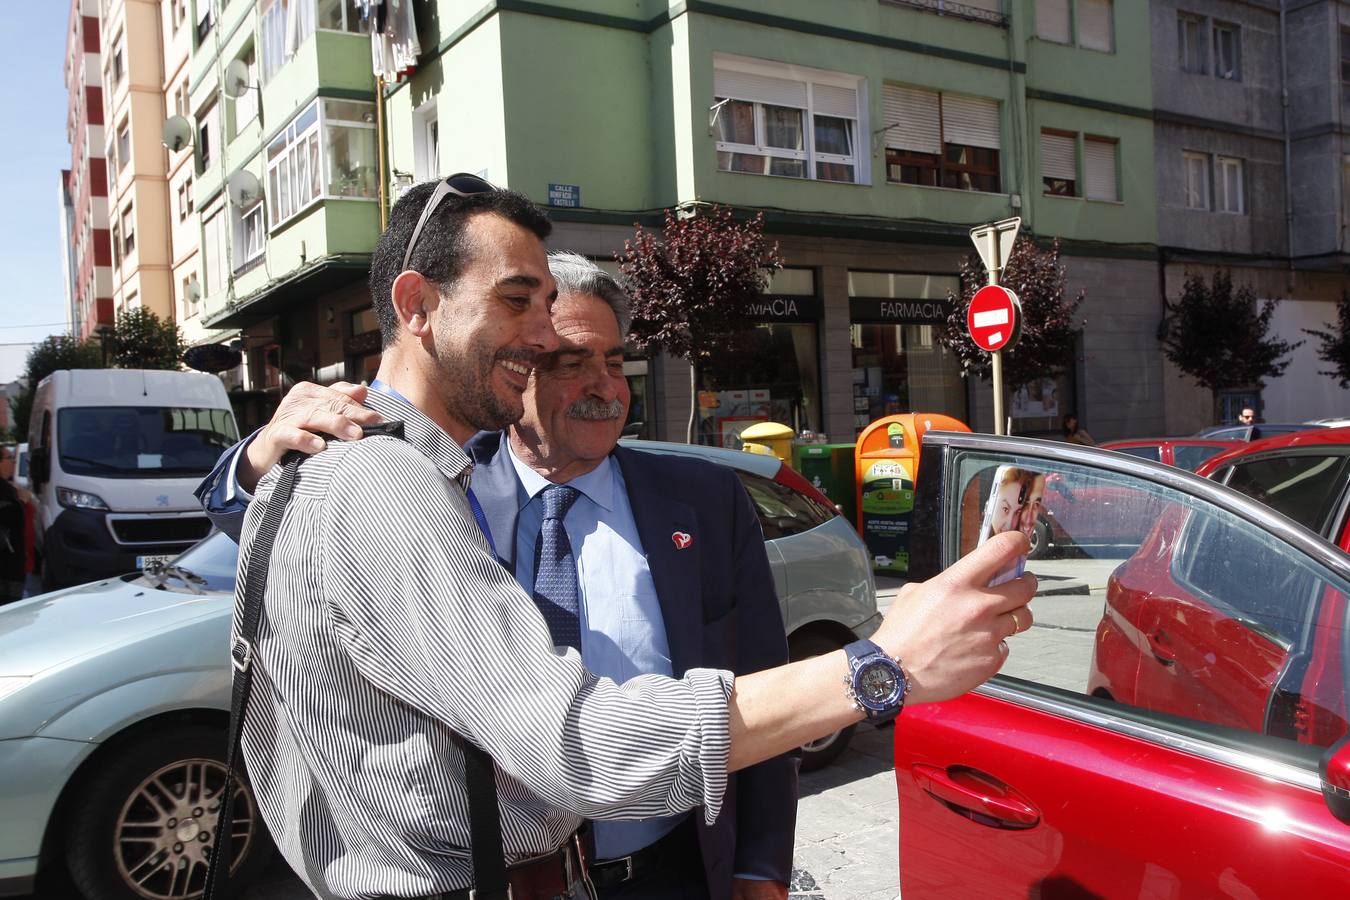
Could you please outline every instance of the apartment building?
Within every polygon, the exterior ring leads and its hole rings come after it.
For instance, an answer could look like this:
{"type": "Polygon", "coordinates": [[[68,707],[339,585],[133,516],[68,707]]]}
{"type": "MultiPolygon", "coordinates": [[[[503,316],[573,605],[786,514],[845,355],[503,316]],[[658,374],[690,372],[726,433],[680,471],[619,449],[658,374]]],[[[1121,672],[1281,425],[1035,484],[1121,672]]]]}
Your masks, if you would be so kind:
{"type": "MultiPolygon", "coordinates": [[[[168,240],[172,313],[186,342],[192,346],[234,336],[203,327],[202,322],[202,287],[199,258],[200,220],[196,213],[194,186],[194,146],[189,140],[179,149],[164,146],[159,150],[165,157],[166,203],[165,214],[168,240]]],[[[160,140],[162,144],[163,124],[177,116],[182,128],[190,133],[189,74],[194,45],[195,32],[191,0],[160,0],[158,21],[163,75],[161,87],[160,140]]]]}
{"type": "MultiPolygon", "coordinates": [[[[1271,330],[1291,342],[1308,338],[1304,331],[1335,319],[1334,304],[1343,291],[1346,256],[1347,150],[1341,112],[1342,96],[1350,108],[1350,74],[1342,74],[1336,63],[1350,59],[1350,4],[1334,2],[1291,3],[1228,0],[1155,0],[1152,6],[1155,154],[1158,177],[1159,252],[1167,296],[1178,297],[1187,276],[1209,278],[1217,268],[1229,270],[1236,285],[1250,285],[1260,299],[1279,299],[1271,330]]],[[[1322,374],[1315,339],[1296,350],[1283,377],[1226,392],[1220,401],[1228,419],[1246,404],[1260,409],[1267,420],[1293,421],[1330,415],[1350,406],[1350,393],[1322,374]]],[[[1185,433],[1211,421],[1213,397],[1168,366],[1166,381],[1168,431],[1185,433]]]]}
{"type": "Polygon", "coordinates": [[[101,75],[102,65],[98,0],[71,0],[67,37],[64,76],[68,97],[67,138],[71,148],[71,166],[61,171],[58,201],[61,205],[63,280],[73,334],[81,339],[89,337],[101,325],[113,321],[112,257],[110,240],[107,172],[104,162],[104,108],[101,75]]]}
{"type": "Polygon", "coordinates": [[[106,50],[102,62],[105,129],[113,274],[113,299],[116,312],[143,307],[170,321],[175,315],[166,160],[160,137],[164,120],[164,75],[159,0],[103,0],[101,20],[102,43],[106,50]]]}
{"type": "Polygon", "coordinates": [[[352,343],[353,327],[367,333],[364,316],[370,305],[366,285],[370,255],[380,231],[375,92],[369,36],[361,33],[354,4],[339,0],[196,0],[192,58],[189,65],[187,106],[194,129],[192,195],[200,225],[200,320],[205,329],[243,334],[244,370],[237,399],[246,423],[265,419],[286,387],[300,379],[372,378],[374,369],[360,361],[380,349],[368,336],[352,343]],[[344,368],[348,358],[357,362],[353,373],[344,368]]]}
{"type": "MultiPolygon", "coordinates": [[[[658,226],[662,209],[712,202],[762,213],[787,262],[757,313],[757,352],[704,367],[698,410],[700,439],[717,443],[748,422],[772,419],[848,442],[866,422],[890,411],[923,410],[952,414],[983,430],[993,428],[989,388],[964,380],[957,360],[933,339],[975,224],[1019,214],[1029,234],[1063,240],[1071,290],[1086,286],[1084,345],[1075,372],[1012,401],[1015,429],[1048,432],[1075,407],[1099,436],[1161,430],[1163,401],[1156,330],[1160,315],[1147,6],[1106,0],[887,0],[824,4],[807,0],[689,4],[655,0],[584,10],[563,2],[476,6],[433,1],[417,74],[387,93],[390,162],[395,179],[409,182],[456,171],[477,172],[546,204],[557,226],[551,244],[611,260],[636,222],[658,226]]],[[[690,413],[688,366],[665,358],[631,361],[639,417],[651,437],[680,437],[690,413]]]]}

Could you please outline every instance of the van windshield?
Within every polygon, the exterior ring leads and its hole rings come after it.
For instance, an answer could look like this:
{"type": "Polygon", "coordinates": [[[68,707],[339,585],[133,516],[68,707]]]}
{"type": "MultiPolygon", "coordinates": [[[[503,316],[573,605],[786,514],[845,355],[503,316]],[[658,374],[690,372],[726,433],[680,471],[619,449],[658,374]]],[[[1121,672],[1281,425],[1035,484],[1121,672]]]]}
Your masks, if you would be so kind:
{"type": "Polygon", "coordinates": [[[61,469],[67,473],[103,477],[129,477],[146,478],[203,475],[209,472],[223,451],[237,441],[238,433],[230,410],[211,408],[150,407],[123,407],[78,407],[61,409],[58,414],[58,446],[61,469]]]}

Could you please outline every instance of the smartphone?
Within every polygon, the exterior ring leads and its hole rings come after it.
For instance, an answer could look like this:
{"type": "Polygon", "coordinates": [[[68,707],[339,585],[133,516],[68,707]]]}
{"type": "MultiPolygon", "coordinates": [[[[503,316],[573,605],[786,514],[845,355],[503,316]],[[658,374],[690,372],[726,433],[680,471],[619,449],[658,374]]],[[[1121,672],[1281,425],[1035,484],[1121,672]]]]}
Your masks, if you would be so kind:
{"type": "MultiPolygon", "coordinates": [[[[1020,530],[1031,537],[1043,499],[1046,481],[1045,473],[1019,466],[1003,465],[995,470],[993,484],[985,506],[977,545],[982,544],[994,535],[1008,531],[1020,530]]],[[[996,574],[990,582],[991,587],[1004,583],[1020,576],[1025,568],[1026,558],[1024,554],[1006,569],[996,574]]]]}

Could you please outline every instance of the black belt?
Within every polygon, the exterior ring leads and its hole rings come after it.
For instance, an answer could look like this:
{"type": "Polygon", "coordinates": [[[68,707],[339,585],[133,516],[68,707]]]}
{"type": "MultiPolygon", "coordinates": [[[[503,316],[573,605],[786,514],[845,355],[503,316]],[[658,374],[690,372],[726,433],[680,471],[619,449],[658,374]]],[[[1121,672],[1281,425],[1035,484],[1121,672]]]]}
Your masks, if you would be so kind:
{"type": "MultiPolygon", "coordinates": [[[[506,874],[511,900],[551,900],[558,897],[568,897],[584,882],[593,852],[593,844],[588,830],[571,835],[562,846],[548,854],[518,863],[508,868],[506,874]]],[[[418,897],[413,900],[474,900],[473,889],[466,888],[418,897]]]]}
{"type": "Polygon", "coordinates": [[[681,869],[692,851],[697,850],[697,832],[692,818],[687,818],[657,841],[628,856],[615,859],[592,861],[589,870],[591,881],[598,890],[605,890],[649,875],[673,864],[681,869]]]}

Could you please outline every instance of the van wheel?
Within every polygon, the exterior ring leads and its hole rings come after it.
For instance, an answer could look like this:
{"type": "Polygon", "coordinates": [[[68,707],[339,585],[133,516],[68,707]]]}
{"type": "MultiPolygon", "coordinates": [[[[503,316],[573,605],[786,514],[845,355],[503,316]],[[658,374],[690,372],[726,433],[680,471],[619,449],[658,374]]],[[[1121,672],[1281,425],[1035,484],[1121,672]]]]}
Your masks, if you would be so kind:
{"type": "MultiPolygon", "coordinates": [[[[204,887],[226,773],[221,754],[226,740],[224,729],[190,723],[143,734],[120,745],[83,784],[84,797],[71,807],[74,817],[67,828],[66,857],[71,876],[88,900],[189,900],[200,896],[204,887]]],[[[263,868],[274,850],[250,786],[235,773],[232,843],[232,886],[246,881],[263,868]]]]}
{"type": "MultiPolygon", "coordinates": [[[[829,764],[846,749],[857,726],[850,726],[805,744],[801,748],[801,771],[815,771],[829,764]]],[[[822,635],[809,633],[796,635],[789,639],[789,659],[794,662],[832,652],[843,647],[842,643],[822,635]]]]}

